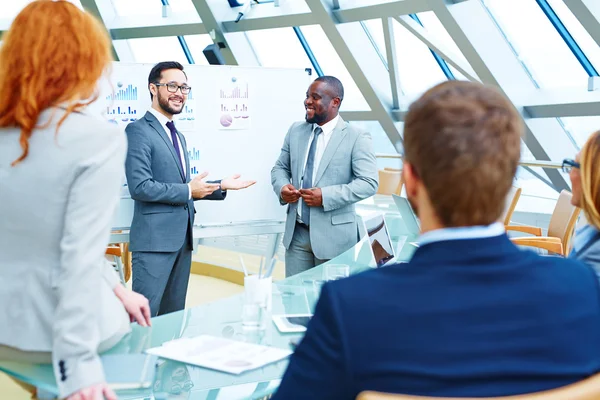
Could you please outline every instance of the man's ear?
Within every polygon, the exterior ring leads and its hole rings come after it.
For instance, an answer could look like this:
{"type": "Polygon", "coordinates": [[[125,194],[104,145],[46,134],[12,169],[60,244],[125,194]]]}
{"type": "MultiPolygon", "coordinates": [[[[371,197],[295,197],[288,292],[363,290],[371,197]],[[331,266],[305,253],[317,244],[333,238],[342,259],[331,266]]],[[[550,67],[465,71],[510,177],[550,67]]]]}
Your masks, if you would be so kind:
{"type": "Polygon", "coordinates": [[[409,197],[415,198],[417,194],[417,184],[419,180],[413,166],[410,163],[404,162],[402,170],[402,176],[406,192],[409,197]]]}
{"type": "Polygon", "coordinates": [[[151,83],[148,86],[149,90],[153,96],[156,96],[157,94],[157,86],[151,83]]]}

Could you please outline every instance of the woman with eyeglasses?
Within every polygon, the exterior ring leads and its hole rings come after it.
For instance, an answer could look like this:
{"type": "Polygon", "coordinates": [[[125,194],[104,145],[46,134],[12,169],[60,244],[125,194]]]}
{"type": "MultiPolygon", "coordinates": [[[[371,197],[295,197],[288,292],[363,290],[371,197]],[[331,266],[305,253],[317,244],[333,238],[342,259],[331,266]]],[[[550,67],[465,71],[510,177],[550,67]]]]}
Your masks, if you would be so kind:
{"type": "Polygon", "coordinates": [[[112,58],[110,37],[99,22],[69,1],[32,1],[15,18],[0,47],[0,359],[30,363],[52,363],[60,397],[72,400],[117,399],[106,383],[99,353],[112,347],[130,331],[130,318],[144,326],[150,323],[148,300],[121,285],[117,275],[104,257],[123,179],[127,142],[123,131],[90,113],[86,107],[98,98],[97,85],[110,66],[112,58]]]}
{"type": "Polygon", "coordinates": [[[563,161],[563,171],[569,173],[572,190],[572,204],[582,209],[588,223],[577,231],[573,240],[573,247],[568,258],[574,258],[582,261],[594,268],[600,278],[600,130],[590,136],[574,161],[567,159],[563,161]]]}

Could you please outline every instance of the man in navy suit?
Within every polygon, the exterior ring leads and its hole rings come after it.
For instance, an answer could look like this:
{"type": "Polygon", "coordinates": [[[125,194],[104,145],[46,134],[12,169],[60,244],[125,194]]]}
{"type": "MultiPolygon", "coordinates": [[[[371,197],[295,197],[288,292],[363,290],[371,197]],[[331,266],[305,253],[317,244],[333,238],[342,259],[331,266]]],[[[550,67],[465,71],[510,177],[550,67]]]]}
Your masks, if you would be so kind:
{"type": "Polygon", "coordinates": [[[293,355],[275,399],[353,399],[364,390],[427,396],[490,397],[535,392],[570,384],[600,371],[600,287],[593,271],[579,262],[556,257],[545,257],[521,250],[512,244],[498,220],[518,165],[523,128],[521,118],[506,98],[494,89],[477,83],[449,81],[432,88],[411,106],[405,122],[403,176],[408,197],[421,220],[420,246],[409,263],[384,267],[325,285],[306,334],[293,355]]]}

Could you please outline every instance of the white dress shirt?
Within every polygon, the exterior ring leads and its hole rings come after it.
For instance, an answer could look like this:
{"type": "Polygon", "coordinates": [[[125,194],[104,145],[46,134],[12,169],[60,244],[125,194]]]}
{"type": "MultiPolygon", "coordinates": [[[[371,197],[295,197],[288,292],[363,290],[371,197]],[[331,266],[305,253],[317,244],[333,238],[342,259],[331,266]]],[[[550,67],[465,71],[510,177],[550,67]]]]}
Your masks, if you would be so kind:
{"type": "MultiPolygon", "coordinates": [[[[161,113],[153,108],[149,108],[149,112],[153,114],[157,119],[163,128],[170,142],[173,144],[171,132],[170,131],[166,124],[173,120],[171,120],[161,113]]],[[[184,174],[186,174],[187,169],[187,165],[185,160],[185,156],[183,152],[183,146],[177,135],[178,145],[179,151],[182,163],[184,174]]],[[[188,183],[189,193],[189,198],[192,199],[192,192],[191,187],[188,183]]]]}
{"type": "MultiPolygon", "coordinates": [[[[321,159],[330,140],[333,132],[339,120],[339,114],[335,118],[321,126],[322,132],[317,138],[314,161],[312,182],[314,187],[315,179],[317,174],[321,159]]],[[[302,175],[303,177],[307,161],[310,147],[314,138],[314,131],[318,124],[313,124],[312,132],[308,142],[308,146],[306,152],[303,164],[302,175]]],[[[302,197],[298,200],[297,215],[297,220],[301,222],[302,197]]],[[[300,188],[302,188],[302,176],[300,179],[300,188]]]]}

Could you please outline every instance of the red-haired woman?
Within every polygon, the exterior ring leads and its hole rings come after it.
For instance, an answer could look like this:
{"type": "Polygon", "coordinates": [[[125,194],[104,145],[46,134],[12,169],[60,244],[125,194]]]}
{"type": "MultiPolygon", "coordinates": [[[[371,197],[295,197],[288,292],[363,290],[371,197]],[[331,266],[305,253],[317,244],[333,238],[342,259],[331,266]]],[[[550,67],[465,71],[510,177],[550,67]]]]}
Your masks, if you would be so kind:
{"type": "Polygon", "coordinates": [[[147,299],[124,288],[104,258],[112,219],[119,196],[126,150],[126,137],[122,131],[87,112],[85,107],[97,98],[97,83],[110,66],[111,58],[110,40],[104,28],[90,15],[67,1],[46,1],[32,2],[21,11],[5,34],[0,51],[0,359],[19,360],[31,362],[52,362],[61,397],[76,399],[117,398],[106,385],[98,353],[113,346],[130,330],[130,316],[143,326],[150,323],[147,299]]]}

